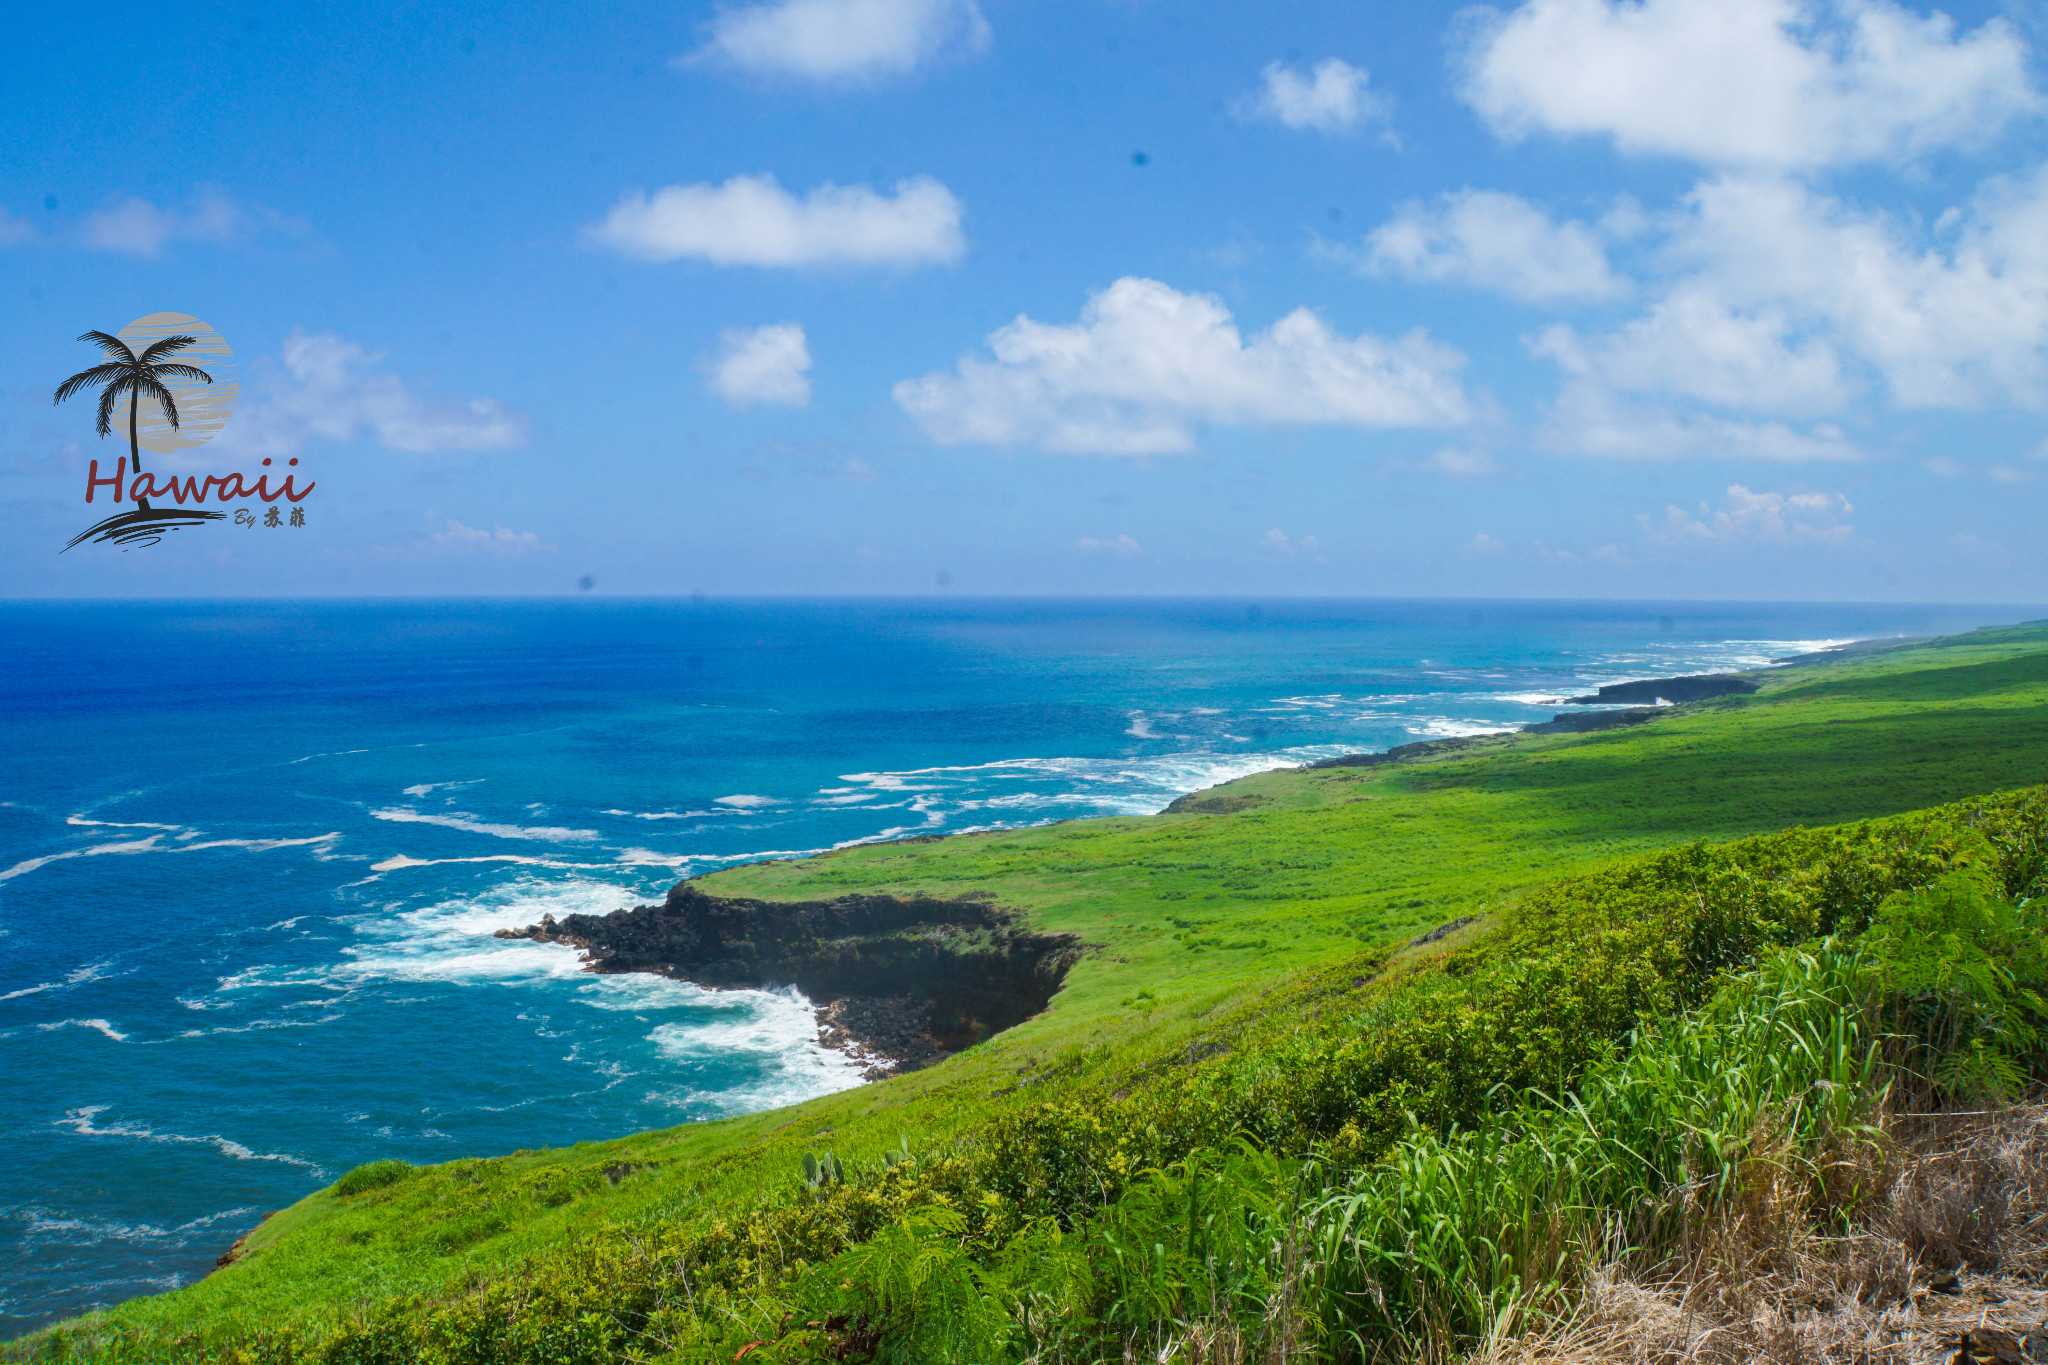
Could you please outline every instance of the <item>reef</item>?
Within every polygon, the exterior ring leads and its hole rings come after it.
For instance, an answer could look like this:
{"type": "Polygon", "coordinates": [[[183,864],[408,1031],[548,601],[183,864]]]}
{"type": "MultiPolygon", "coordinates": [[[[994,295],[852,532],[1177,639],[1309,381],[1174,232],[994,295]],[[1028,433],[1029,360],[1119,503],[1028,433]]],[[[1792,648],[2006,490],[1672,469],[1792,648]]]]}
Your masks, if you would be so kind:
{"type": "Polygon", "coordinates": [[[596,915],[544,916],[539,924],[497,931],[497,937],[566,944],[581,949],[588,970],[600,973],[650,972],[716,989],[798,989],[817,1006],[820,1042],[847,1051],[864,1065],[871,1078],[920,1067],[1022,1022],[1045,1009],[1084,946],[1074,935],[1031,932],[1015,914],[982,897],[941,898],[858,895],[819,901],[778,902],[708,895],[686,881],[673,887],[662,902],[596,915]]]}

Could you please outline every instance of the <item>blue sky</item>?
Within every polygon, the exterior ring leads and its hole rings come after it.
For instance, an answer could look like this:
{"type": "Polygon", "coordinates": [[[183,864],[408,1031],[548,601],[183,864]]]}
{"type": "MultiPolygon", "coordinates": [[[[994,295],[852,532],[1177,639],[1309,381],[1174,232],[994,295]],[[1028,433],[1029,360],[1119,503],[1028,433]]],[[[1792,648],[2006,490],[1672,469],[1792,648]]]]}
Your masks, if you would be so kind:
{"type": "Polygon", "coordinates": [[[54,6],[21,14],[7,54],[0,196],[0,595],[576,593],[791,592],[1427,594],[2048,601],[2041,514],[2048,488],[2048,24],[2020,6],[1901,7],[1884,0],[1532,0],[1506,5],[1208,5],[1161,0],[770,0],[728,5],[418,7],[104,6],[87,25],[54,6]],[[73,337],[164,310],[198,316],[234,345],[241,387],[234,417],[210,444],[151,467],[223,475],[294,457],[317,482],[304,528],[195,527],[146,549],[59,548],[106,509],[83,504],[87,460],[115,461],[126,443],[94,437],[89,401],[51,406],[53,386],[96,356],[73,337]]]}

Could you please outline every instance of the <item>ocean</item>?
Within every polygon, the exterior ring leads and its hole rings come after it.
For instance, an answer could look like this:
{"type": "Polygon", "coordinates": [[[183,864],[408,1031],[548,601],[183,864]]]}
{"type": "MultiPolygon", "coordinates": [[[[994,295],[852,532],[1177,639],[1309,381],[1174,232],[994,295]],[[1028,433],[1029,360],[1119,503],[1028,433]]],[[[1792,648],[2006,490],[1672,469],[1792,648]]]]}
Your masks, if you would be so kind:
{"type": "Polygon", "coordinates": [[[1352,600],[576,600],[0,603],[0,1033],[9,1063],[0,1096],[0,1339],[96,1306],[193,1282],[255,1221],[373,1158],[431,1162],[606,1137],[770,1107],[860,1083],[842,1056],[819,1048],[808,1003],[792,992],[712,992],[655,977],[584,975],[569,948],[493,939],[494,929],[657,899],[678,877],[865,841],[1160,809],[1177,795],[1264,768],[1548,719],[1547,699],[1630,678],[1740,668],[1840,640],[1961,630],[2029,616],[2017,607],[1352,600]]]}

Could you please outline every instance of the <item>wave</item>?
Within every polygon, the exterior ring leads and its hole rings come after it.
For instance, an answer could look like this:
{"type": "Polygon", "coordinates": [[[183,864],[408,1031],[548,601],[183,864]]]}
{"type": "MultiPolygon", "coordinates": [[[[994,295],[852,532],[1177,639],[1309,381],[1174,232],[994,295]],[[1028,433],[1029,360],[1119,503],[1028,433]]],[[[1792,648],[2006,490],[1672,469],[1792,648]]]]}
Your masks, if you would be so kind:
{"type": "Polygon", "coordinates": [[[448,790],[480,784],[488,779],[471,779],[449,782],[416,784],[402,789],[402,794],[416,798],[423,798],[437,790],[448,790]]]}
{"type": "Polygon", "coordinates": [[[67,816],[65,823],[70,826],[87,827],[151,829],[175,833],[183,831],[186,827],[177,825],[148,822],[118,822],[90,819],[78,814],[67,816]]]}
{"type": "Polygon", "coordinates": [[[653,1091],[648,1101],[716,1116],[778,1107],[863,1084],[861,1068],[844,1054],[824,1047],[817,1041],[818,1027],[813,1003],[792,987],[774,991],[705,992],[721,1016],[709,1021],[663,1023],[646,1035],[663,1059],[680,1065],[751,1069],[754,1078],[732,1087],[653,1091]]]}
{"type": "Polygon", "coordinates": [[[396,807],[376,809],[369,812],[374,818],[393,822],[426,824],[509,839],[519,839],[549,842],[583,842],[599,839],[599,831],[558,827],[527,827],[482,821],[470,813],[432,814],[396,807]]]}
{"type": "Polygon", "coordinates": [[[28,859],[0,872],[0,881],[5,881],[36,870],[51,863],[74,858],[109,855],[130,855],[148,853],[184,853],[223,848],[235,848],[250,851],[269,851],[284,848],[318,845],[342,838],[338,830],[321,835],[301,838],[261,839],[225,839],[161,846],[162,834],[154,834],[138,840],[96,845],[28,859]]]}
{"type": "Polygon", "coordinates": [[[618,817],[639,819],[645,821],[661,821],[725,817],[747,814],[745,810],[734,808],[707,810],[648,812],[638,812],[615,808],[604,810],[599,813],[618,817]]]}
{"type": "Polygon", "coordinates": [[[234,1159],[278,1163],[304,1168],[324,1181],[328,1173],[315,1162],[290,1154],[257,1152],[238,1142],[217,1134],[196,1137],[170,1133],[158,1133],[144,1126],[119,1123],[103,1127],[96,1124],[97,1116],[112,1106],[96,1105],[72,1109],[52,1125],[58,1127],[68,1127],[82,1137],[121,1137],[162,1143],[207,1145],[234,1159]]]}
{"type": "Polygon", "coordinates": [[[1432,738],[1460,738],[1512,732],[1520,728],[1515,725],[1505,725],[1495,722],[1463,720],[1446,717],[1436,717],[1424,721],[1419,725],[1408,725],[1409,733],[1432,738]]]}
{"type": "Polygon", "coordinates": [[[217,1223],[249,1219],[261,1211],[254,1205],[216,1211],[168,1229],[147,1223],[119,1223],[75,1216],[32,1205],[7,1211],[8,1215],[24,1222],[26,1234],[53,1243],[88,1246],[114,1242],[149,1243],[176,1248],[188,1245],[194,1234],[211,1230],[217,1223]]]}
{"type": "Polygon", "coordinates": [[[476,896],[452,899],[357,925],[358,942],[345,949],[349,960],[330,969],[335,979],[381,978],[410,981],[511,982],[575,977],[584,974],[577,952],[565,945],[494,939],[495,930],[533,924],[545,915],[604,914],[643,899],[636,889],[584,878],[553,882],[524,877],[476,896]]]}
{"type": "Polygon", "coordinates": [[[113,1041],[124,1042],[128,1040],[128,1035],[117,1030],[104,1018],[90,1018],[88,1019],[67,1019],[54,1022],[41,1023],[34,1026],[41,1031],[51,1031],[66,1027],[79,1027],[96,1031],[113,1041]]]}
{"type": "Polygon", "coordinates": [[[0,995],[0,1001],[5,1001],[49,991],[63,991],[104,977],[104,969],[112,965],[112,959],[105,959],[76,969],[60,981],[43,983],[9,992],[0,995]]]}
{"type": "Polygon", "coordinates": [[[1004,759],[982,764],[839,775],[850,788],[824,789],[845,792],[864,787],[878,794],[914,794],[905,807],[924,816],[925,822],[866,837],[870,841],[943,825],[951,814],[992,809],[1089,808],[1093,814],[1144,815],[1157,813],[1178,796],[1249,775],[1358,751],[1359,745],[1317,744],[1254,753],[1224,754],[1196,751],[1138,757],[1004,759]],[[1024,791],[1000,790],[1005,785],[1028,787],[1024,791]]]}
{"type": "Polygon", "coordinates": [[[373,873],[449,864],[502,862],[560,869],[575,869],[591,866],[523,855],[501,854],[451,858],[426,859],[403,855],[396,855],[370,865],[373,873]]]}
{"type": "Polygon", "coordinates": [[[675,867],[691,862],[690,856],[663,853],[638,847],[621,850],[612,861],[620,866],[662,866],[675,867]]]}

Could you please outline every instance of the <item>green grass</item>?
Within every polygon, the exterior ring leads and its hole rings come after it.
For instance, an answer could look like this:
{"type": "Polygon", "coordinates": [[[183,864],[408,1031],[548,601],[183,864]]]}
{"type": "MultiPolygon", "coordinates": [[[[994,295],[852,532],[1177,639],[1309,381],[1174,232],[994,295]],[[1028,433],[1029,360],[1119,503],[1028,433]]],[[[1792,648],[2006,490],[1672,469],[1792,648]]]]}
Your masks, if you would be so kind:
{"type": "MultiPolygon", "coordinates": [[[[1458,916],[1486,916],[1543,884],[1674,843],[1854,821],[2048,780],[2048,627],[2022,627],[1953,638],[1831,665],[1771,673],[1760,693],[1684,708],[1643,727],[1587,735],[1498,737],[1429,762],[1381,768],[1274,772],[1228,784],[1228,812],[1098,820],[849,850],[817,858],[734,869],[705,880],[716,893],[806,899],[857,891],[991,893],[1042,929],[1078,933],[1090,946],[1047,1013],[929,1070],[782,1110],[556,1150],[456,1162],[351,1195],[323,1191],[269,1220],[249,1239],[247,1258],[198,1285],[114,1308],[97,1325],[197,1343],[258,1325],[328,1330],[361,1305],[438,1288],[459,1276],[512,1266],[610,1224],[707,1223],[787,1191],[804,1151],[832,1148],[851,1163],[874,1163],[907,1134],[914,1151],[937,1152],[957,1133],[1025,1105],[1069,1095],[1099,1105],[1157,1067],[1213,1049],[1262,1012],[1300,1008],[1315,992],[1281,989],[1458,916]]],[[[1453,953],[1487,931],[1483,922],[1405,959],[1453,953]]]]}

